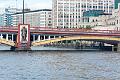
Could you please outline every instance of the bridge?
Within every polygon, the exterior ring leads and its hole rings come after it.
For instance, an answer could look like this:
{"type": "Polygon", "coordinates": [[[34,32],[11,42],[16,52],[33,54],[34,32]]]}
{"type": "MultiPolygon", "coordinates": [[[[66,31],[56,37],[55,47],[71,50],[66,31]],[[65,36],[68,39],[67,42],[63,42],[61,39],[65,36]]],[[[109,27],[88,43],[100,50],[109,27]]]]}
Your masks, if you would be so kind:
{"type": "Polygon", "coordinates": [[[31,46],[35,46],[46,45],[53,44],[59,42],[65,41],[80,40],[92,41],[104,43],[111,44],[113,46],[113,50],[115,50],[120,51],[120,43],[119,45],[120,41],[120,31],[116,30],[100,30],[84,29],[77,29],[73,28],[69,29],[57,28],[38,27],[29,27],[31,26],[26,24],[24,25],[20,25],[17,27],[0,27],[0,43],[3,44],[11,46],[11,47],[19,50],[23,50],[30,49],[31,46]],[[24,28],[26,28],[27,32],[26,30],[26,35],[23,34],[23,37],[22,34],[22,29],[24,33],[25,32],[24,28]]]}

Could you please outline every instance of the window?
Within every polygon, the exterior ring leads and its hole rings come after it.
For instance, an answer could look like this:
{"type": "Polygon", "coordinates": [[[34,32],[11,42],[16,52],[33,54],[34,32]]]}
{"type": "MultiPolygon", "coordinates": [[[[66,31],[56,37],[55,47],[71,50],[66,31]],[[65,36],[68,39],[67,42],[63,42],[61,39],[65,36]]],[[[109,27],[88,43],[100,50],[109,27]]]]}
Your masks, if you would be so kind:
{"type": "Polygon", "coordinates": [[[119,23],[118,19],[117,21],[117,25],[119,23]]]}

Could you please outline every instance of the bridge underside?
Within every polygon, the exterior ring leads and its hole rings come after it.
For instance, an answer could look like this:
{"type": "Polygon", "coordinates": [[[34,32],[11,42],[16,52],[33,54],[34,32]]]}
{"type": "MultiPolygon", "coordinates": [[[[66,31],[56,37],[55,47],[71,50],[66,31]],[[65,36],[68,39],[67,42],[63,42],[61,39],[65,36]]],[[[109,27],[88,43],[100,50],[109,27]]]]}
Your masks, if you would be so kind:
{"type": "Polygon", "coordinates": [[[31,44],[32,46],[36,46],[43,45],[56,42],[67,40],[81,40],[92,41],[96,41],[105,43],[112,44],[112,45],[116,44],[120,42],[120,38],[107,36],[66,36],[68,37],[58,38],[48,40],[36,41],[32,42],[31,44]]]}

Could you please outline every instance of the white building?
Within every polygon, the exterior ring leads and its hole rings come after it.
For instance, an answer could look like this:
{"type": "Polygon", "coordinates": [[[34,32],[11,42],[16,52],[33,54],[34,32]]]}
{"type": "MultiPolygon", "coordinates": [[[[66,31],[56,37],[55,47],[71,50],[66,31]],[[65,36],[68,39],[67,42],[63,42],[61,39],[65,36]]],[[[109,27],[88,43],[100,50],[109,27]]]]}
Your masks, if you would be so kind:
{"type": "Polygon", "coordinates": [[[65,28],[77,28],[82,21],[81,17],[82,17],[84,11],[95,10],[102,10],[106,13],[111,14],[114,6],[114,4],[113,0],[53,0],[53,6],[52,4],[53,10],[53,25],[54,27],[65,28]]]}
{"type": "Polygon", "coordinates": [[[105,16],[101,16],[97,17],[98,21],[95,23],[94,21],[94,24],[98,23],[99,24],[99,22],[103,23],[99,26],[97,24],[97,27],[96,25],[94,29],[96,29],[101,30],[99,29],[106,30],[104,29],[109,30],[119,30],[120,32],[120,6],[119,8],[114,10],[112,14],[113,15],[105,16]]]}
{"type": "Polygon", "coordinates": [[[120,6],[119,8],[113,11],[113,15],[106,21],[108,21],[108,25],[112,25],[113,26],[118,30],[120,30],[120,6]]]}
{"type": "MultiPolygon", "coordinates": [[[[30,24],[31,27],[52,27],[52,10],[48,9],[42,9],[40,10],[36,10],[25,12],[24,16],[25,14],[25,18],[24,19],[25,19],[24,23],[26,24],[30,24]]],[[[13,16],[18,16],[16,17],[18,18],[14,17],[15,19],[13,20],[17,20],[17,23],[13,23],[16,24],[16,25],[13,26],[19,25],[18,24],[22,24],[23,23],[23,13],[21,12],[19,13],[13,14],[13,16]]]]}

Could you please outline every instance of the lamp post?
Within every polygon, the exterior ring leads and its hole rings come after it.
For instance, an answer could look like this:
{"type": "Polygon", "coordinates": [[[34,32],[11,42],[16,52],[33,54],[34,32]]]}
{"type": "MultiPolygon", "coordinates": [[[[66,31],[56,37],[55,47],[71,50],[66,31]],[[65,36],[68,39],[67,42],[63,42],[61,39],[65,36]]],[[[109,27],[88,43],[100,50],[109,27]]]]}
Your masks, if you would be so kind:
{"type": "Polygon", "coordinates": [[[23,1],[23,25],[24,23],[24,0],[23,1]]]}

